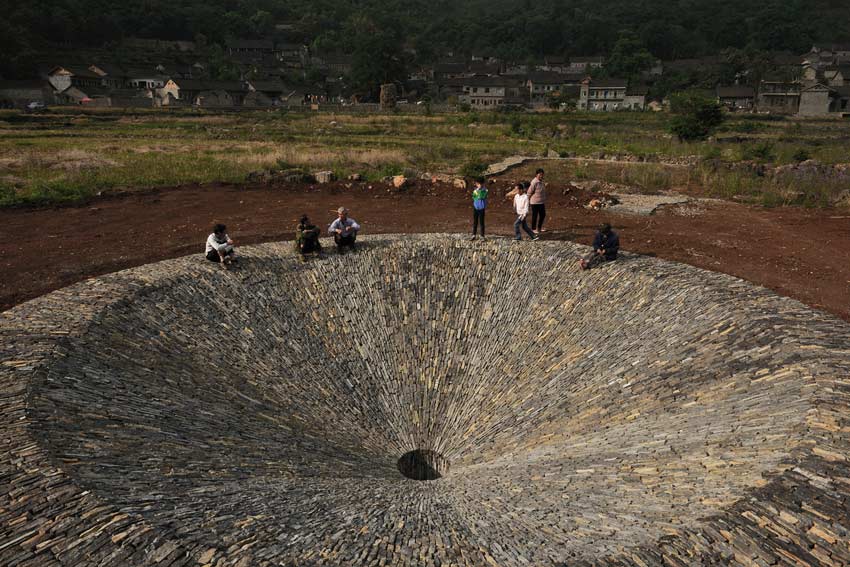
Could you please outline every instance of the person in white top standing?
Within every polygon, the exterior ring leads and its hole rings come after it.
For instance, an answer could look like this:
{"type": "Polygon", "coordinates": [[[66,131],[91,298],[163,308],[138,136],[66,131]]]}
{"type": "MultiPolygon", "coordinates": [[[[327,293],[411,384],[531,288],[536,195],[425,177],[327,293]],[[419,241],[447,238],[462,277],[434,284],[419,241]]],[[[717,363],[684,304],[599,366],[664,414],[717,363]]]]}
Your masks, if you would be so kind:
{"type": "Polygon", "coordinates": [[[218,223],[213,228],[213,233],[208,236],[205,249],[206,259],[213,262],[219,262],[225,268],[231,264],[236,259],[235,255],[234,242],[226,232],[226,225],[218,223]]]}
{"type": "Polygon", "coordinates": [[[513,204],[517,217],[514,224],[515,236],[515,240],[520,241],[522,240],[520,229],[521,227],[533,241],[539,240],[539,236],[534,233],[529,227],[526,221],[526,217],[529,211],[529,198],[526,192],[525,186],[521,183],[516,183],[514,187],[516,193],[513,204]]]}

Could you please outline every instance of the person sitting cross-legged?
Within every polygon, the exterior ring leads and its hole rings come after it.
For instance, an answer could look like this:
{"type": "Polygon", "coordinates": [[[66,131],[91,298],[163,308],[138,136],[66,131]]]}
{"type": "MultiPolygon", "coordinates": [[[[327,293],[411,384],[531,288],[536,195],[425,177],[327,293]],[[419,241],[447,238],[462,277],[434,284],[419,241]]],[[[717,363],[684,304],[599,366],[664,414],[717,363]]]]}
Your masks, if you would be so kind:
{"type": "Polygon", "coordinates": [[[595,236],[593,244],[593,251],[580,261],[580,265],[581,269],[586,270],[598,266],[603,263],[612,261],[617,258],[619,247],[619,236],[612,228],[610,224],[606,223],[601,225],[595,236]]]}
{"type": "Polygon", "coordinates": [[[355,249],[357,235],[361,227],[355,220],[348,217],[348,211],[345,207],[340,207],[337,212],[339,217],[329,226],[329,233],[333,235],[337,248],[337,252],[341,255],[346,247],[351,248],[351,251],[355,249]]]}
{"type": "Polygon", "coordinates": [[[295,243],[296,250],[300,255],[302,262],[306,262],[306,254],[315,252],[320,255],[322,254],[322,247],[319,241],[320,229],[311,223],[307,215],[303,215],[300,220],[295,233],[296,236],[295,243]]]}
{"type": "Polygon", "coordinates": [[[236,258],[234,246],[234,242],[226,232],[226,225],[218,223],[213,228],[213,232],[208,237],[205,248],[205,255],[207,260],[214,262],[218,262],[225,268],[233,262],[236,258]]]}

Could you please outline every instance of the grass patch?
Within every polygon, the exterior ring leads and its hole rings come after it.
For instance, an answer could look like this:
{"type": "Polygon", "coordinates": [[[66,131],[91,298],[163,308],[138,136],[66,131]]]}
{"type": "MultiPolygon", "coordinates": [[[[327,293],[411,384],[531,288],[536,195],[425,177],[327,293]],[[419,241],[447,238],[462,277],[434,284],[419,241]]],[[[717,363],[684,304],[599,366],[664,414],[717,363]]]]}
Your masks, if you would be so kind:
{"type": "MultiPolygon", "coordinates": [[[[646,158],[674,158],[698,156],[711,160],[739,160],[745,157],[778,163],[798,162],[802,153],[825,164],[847,161],[847,125],[838,121],[812,121],[756,116],[736,116],[727,123],[727,132],[746,133],[749,142],[736,144],[734,135],[724,142],[679,143],[667,133],[669,117],[661,113],[518,113],[476,112],[438,115],[313,113],[294,111],[222,113],[184,109],[175,111],[56,108],[36,115],[0,111],[0,204],[68,202],[116,188],[141,188],[199,182],[238,181],[256,169],[294,167],[312,171],[332,169],[340,178],[356,172],[368,179],[423,172],[480,175],[486,165],[512,154],[541,155],[548,147],[572,156],[628,155],[646,158]]],[[[679,171],[650,164],[631,167],[574,169],[568,172],[576,179],[596,178],[635,186],[646,192],[666,191],[686,183],[679,171]]],[[[737,187],[748,194],[761,193],[748,185],[759,180],[718,180],[717,194],[733,194],[737,187]]],[[[817,186],[804,189],[817,194],[817,186]]]]}

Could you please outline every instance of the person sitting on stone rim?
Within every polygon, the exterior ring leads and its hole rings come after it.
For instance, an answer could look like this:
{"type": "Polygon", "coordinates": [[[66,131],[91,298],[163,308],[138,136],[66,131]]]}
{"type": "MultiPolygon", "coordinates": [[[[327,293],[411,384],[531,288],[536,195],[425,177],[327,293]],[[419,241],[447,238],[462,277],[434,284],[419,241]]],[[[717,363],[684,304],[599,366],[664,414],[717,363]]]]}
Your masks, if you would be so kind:
{"type": "Polygon", "coordinates": [[[599,228],[595,236],[593,244],[593,251],[583,258],[580,262],[581,269],[587,270],[600,265],[603,263],[613,261],[617,258],[619,247],[619,236],[612,228],[610,224],[604,223],[599,228]]]}
{"type": "Polygon", "coordinates": [[[338,218],[330,225],[329,232],[334,238],[339,255],[343,253],[345,247],[349,247],[352,251],[355,249],[356,237],[361,227],[355,220],[348,217],[348,209],[341,207],[337,210],[338,218]]]}
{"type": "Polygon", "coordinates": [[[296,232],[295,247],[300,256],[302,262],[306,262],[306,254],[314,252],[321,256],[322,252],[322,247],[319,239],[320,229],[311,223],[307,215],[302,215],[296,228],[296,232]]]}
{"type": "Polygon", "coordinates": [[[234,242],[226,232],[226,225],[219,223],[214,225],[213,231],[208,237],[206,242],[205,253],[206,259],[213,262],[219,262],[225,268],[236,260],[234,242]]]}

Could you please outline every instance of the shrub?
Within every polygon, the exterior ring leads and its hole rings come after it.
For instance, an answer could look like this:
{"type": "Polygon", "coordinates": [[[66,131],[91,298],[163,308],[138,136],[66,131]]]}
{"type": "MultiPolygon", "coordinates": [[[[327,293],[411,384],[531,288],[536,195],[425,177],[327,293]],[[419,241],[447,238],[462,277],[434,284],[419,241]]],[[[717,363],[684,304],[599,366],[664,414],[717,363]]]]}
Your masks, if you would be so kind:
{"type": "Polygon", "coordinates": [[[460,174],[465,177],[474,178],[482,176],[487,169],[487,165],[479,162],[473,161],[468,161],[462,165],[460,170],[460,174]]]}
{"type": "Polygon", "coordinates": [[[680,141],[703,140],[709,137],[721,124],[723,120],[722,110],[718,103],[694,91],[688,91],[681,93],[677,93],[671,97],[671,110],[675,115],[670,126],[671,132],[677,136],[680,141]]]}
{"type": "Polygon", "coordinates": [[[803,162],[811,159],[811,155],[805,148],[801,148],[794,153],[792,157],[794,161],[799,162],[803,162]]]}
{"type": "Polygon", "coordinates": [[[742,152],[742,160],[748,160],[761,161],[764,162],[775,160],[774,144],[768,141],[765,141],[750,145],[745,146],[742,152]]]}

